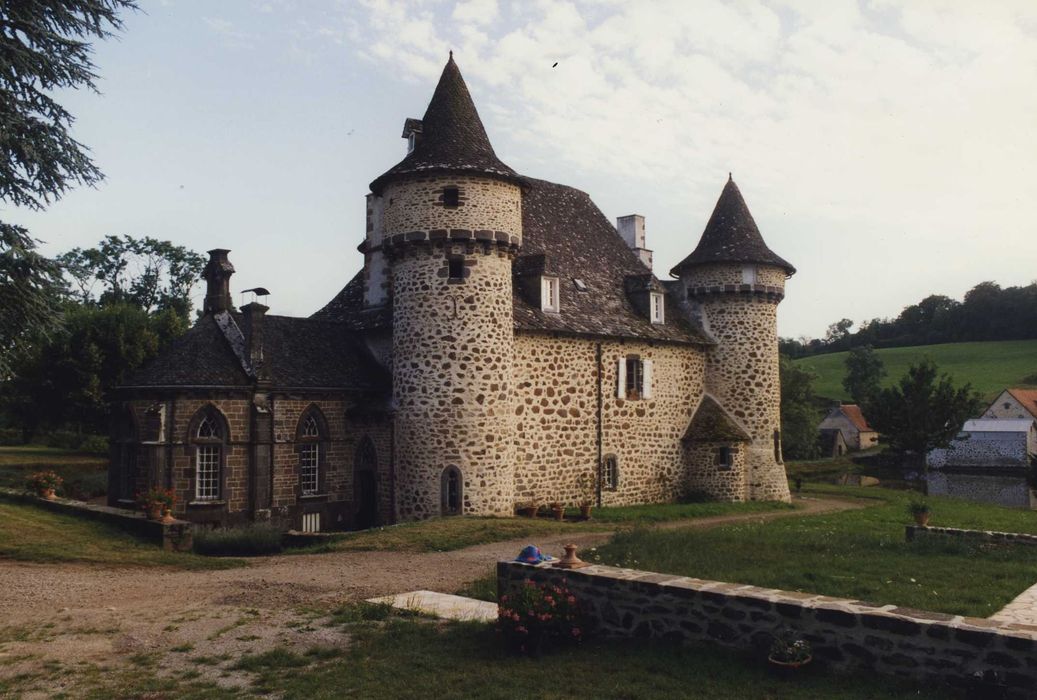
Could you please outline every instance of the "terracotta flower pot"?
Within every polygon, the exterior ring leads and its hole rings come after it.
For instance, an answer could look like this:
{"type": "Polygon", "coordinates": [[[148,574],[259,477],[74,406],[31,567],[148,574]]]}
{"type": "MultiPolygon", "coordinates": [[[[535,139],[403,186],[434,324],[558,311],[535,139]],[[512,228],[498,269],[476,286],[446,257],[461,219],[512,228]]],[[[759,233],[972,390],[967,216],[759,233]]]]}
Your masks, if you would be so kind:
{"type": "Polygon", "coordinates": [[[164,524],[170,524],[175,522],[175,519],[172,514],[171,509],[167,507],[164,509],[161,521],[164,524]]]}
{"type": "Polygon", "coordinates": [[[924,513],[918,513],[914,514],[914,519],[917,525],[925,527],[928,523],[932,513],[926,512],[924,513]]]}
{"type": "Polygon", "coordinates": [[[591,514],[592,506],[588,504],[580,505],[580,517],[584,520],[588,520],[591,518],[591,514]]]}
{"type": "Polygon", "coordinates": [[[786,678],[794,677],[803,673],[805,667],[809,665],[812,660],[812,656],[808,656],[805,660],[797,662],[787,662],[768,657],[769,668],[773,674],[779,677],[786,678]]]}
{"type": "Polygon", "coordinates": [[[163,513],[163,507],[160,505],[150,505],[147,511],[149,519],[154,520],[161,520],[163,513]]]}
{"type": "Polygon", "coordinates": [[[39,497],[47,500],[53,500],[56,498],[55,493],[55,489],[49,488],[47,489],[41,489],[37,492],[39,497]]]}

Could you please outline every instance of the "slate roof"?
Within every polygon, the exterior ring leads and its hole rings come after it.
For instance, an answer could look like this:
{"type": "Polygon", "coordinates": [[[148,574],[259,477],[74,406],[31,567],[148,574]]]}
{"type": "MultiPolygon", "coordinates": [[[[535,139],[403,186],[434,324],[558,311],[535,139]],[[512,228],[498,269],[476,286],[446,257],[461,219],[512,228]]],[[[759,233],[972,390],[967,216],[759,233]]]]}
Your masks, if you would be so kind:
{"type": "Polygon", "coordinates": [[[671,274],[676,276],[689,267],[705,264],[726,262],[766,264],[784,268],[789,275],[795,274],[795,268],[768,248],[737,186],[730,177],[725,185],[695,250],[671,270],[671,274]]]}
{"type": "MultiPolygon", "coordinates": [[[[525,177],[526,186],[523,191],[523,242],[515,270],[532,267],[558,276],[560,285],[560,313],[544,312],[523,295],[520,280],[514,278],[513,293],[514,325],[518,331],[548,331],[607,337],[618,337],[713,345],[713,340],[694,322],[683,314],[676,294],[669,293],[669,287],[652,278],[653,286],[667,294],[664,324],[652,324],[647,317],[636,309],[626,293],[625,284],[628,276],[649,277],[649,272],[586,193],[573,188],[525,177]],[[587,291],[577,289],[575,278],[582,281],[587,291]]],[[[314,314],[313,318],[334,320],[353,330],[366,330],[391,327],[391,309],[363,310],[363,273],[359,273],[326,305],[314,314]]]]}
{"type": "Polygon", "coordinates": [[[1006,390],[1032,415],[1037,419],[1037,389],[1029,389],[1011,388],[1006,390]]]}
{"type": "MultiPolygon", "coordinates": [[[[389,387],[389,376],[372,358],[359,340],[344,325],[331,321],[268,315],[263,318],[263,341],[264,359],[274,388],[351,388],[361,390],[379,390],[389,387]]],[[[124,380],[121,387],[196,386],[251,386],[250,366],[240,340],[241,314],[207,314],[156,359],[124,380]]]]}
{"type": "Polygon", "coordinates": [[[729,415],[724,410],[715,399],[707,394],[702,399],[682,439],[687,441],[706,442],[746,442],[751,441],[751,436],[729,415]]]}
{"type": "Polygon", "coordinates": [[[421,131],[414,149],[399,163],[371,183],[371,191],[378,194],[387,182],[396,177],[434,172],[475,173],[519,181],[519,177],[512,169],[497,158],[467,87],[451,53],[421,123],[421,131]]]}

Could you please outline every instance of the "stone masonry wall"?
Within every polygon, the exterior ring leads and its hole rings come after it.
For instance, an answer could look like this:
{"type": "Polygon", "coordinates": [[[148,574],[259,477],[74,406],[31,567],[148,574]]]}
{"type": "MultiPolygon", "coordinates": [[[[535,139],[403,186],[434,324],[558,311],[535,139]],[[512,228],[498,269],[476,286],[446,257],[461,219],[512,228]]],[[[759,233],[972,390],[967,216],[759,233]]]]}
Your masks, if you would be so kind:
{"type": "Polygon", "coordinates": [[[930,451],[927,460],[930,467],[937,468],[948,466],[1001,467],[1014,467],[1025,468],[1028,463],[1027,434],[1022,433],[989,432],[974,432],[966,439],[955,439],[948,448],[937,448],[930,451]]]}
{"type": "Polygon", "coordinates": [[[461,229],[502,231],[517,236],[521,236],[521,189],[514,184],[484,177],[446,176],[431,176],[427,178],[413,179],[387,185],[382,196],[381,226],[384,239],[396,234],[418,231],[461,229]],[[455,208],[443,207],[443,190],[449,187],[457,187],[459,191],[459,205],[455,208]]]}
{"type": "Polygon", "coordinates": [[[1037,628],[1029,625],[937,613],[815,595],[601,566],[565,571],[546,564],[536,566],[507,561],[498,563],[498,593],[512,595],[525,579],[556,584],[564,582],[587,609],[594,630],[609,637],[653,638],[677,642],[696,642],[758,652],[763,657],[776,634],[789,627],[810,641],[815,662],[837,670],[860,670],[961,686],[972,683],[973,674],[991,671],[1018,697],[1032,697],[1037,690],[1037,628]]]}
{"type": "MultiPolygon", "coordinates": [[[[696,266],[693,273],[694,281],[694,286],[743,285],[743,267],[748,265],[726,264],[709,264],[696,266]]],[[[756,265],[755,269],[756,273],[756,284],[783,288],[786,278],[786,272],[780,268],[756,265]]]]}
{"type": "Polygon", "coordinates": [[[467,514],[513,515],[514,417],[511,405],[514,328],[512,304],[512,256],[521,235],[521,189],[516,185],[484,177],[435,176],[392,183],[383,193],[383,240],[392,240],[393,351],[392,356],[394,402],[397,406],[395,440],[397,514],[404,520],[432,517],[442,512],[443,474],[448,467],[457,467],[462,473],[462,512],[467,514]],[[450,186],[459,188],[458,207],[443,206],[443,191],[450,186]],[[463,259],[463,278],[449,278],[449,259],[463,259]],[[448,237],[463,234],[467,241],[450,241],[448,237]]]}
{"type": "MultiPolygon", "coordinates": [[[[696,299],[701,304],[708,330],[718,343],[707,354],[706,388],[746,429],[754,440],[746,448],[746,462],[748,470],[748,495],[753,500],[790,500],[784,467],[775,453],[774,432],[780,430],[780,391],[776,315],[779,298],[773,295],[728,292],[705,295],[696,299]]],[[[697,268],[684,277],[686,285],[699,287],[713,284],[712,277],[723,266],[706,266],[707,278],[700,278],[697,268]]],[[[784,272],[780,270],[780,285],[784,284],[784,272]]],[[[760,274],[771,268],[760,267],[760,274]]]]}
{"type": "MultiPolygon", "coordinates": [[[[687,346],[608,341],[602,343],[602,455],[617,455],[619,479],[616,490],[603,490],[604,505],[622,505],[673,500],[684,490],[684,469],[681,439],[702,394],[704,363],[702,350],[687,346]],[[652,398],[617,399],[616,383],[619,360],[633,354],[652,361],[652,398]]],[[[515,338],[515,369],[513,409],[515,416],[515,500],[577,504],[582,497],[576,480],[583,474],[598,482],[596,340],[520,332],[515,338]]]]}
{"type": "Polygon", "coordinates": [[[744,445],[715,442],[689,442],[685,444],[685,462],[687,466],[686,484],[688,493],[703,493],[717,500],[730,501],[743,501],[748,498],[747,479],[744,445]],[[730,466],[717,465],[717,449],[728,446],[731,450],[730,466]]]}

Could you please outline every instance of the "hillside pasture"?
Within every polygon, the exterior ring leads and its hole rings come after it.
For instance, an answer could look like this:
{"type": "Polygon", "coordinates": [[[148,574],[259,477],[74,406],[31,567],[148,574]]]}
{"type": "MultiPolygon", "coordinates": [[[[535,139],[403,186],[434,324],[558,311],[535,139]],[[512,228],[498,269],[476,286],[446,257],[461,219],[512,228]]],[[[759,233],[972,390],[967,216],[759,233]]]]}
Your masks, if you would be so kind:
{"type": "MultiPolygon", "coordinates": [[[[1006,387],[1019,386],[1037,386],[1037,340],[1020,341],[991,341],[877,349],[876,352],[885,365],[887,375],[882,386],[891,386],[904,376],[909,366],[928,356],[937,364],[941,372],[948,372],[957,384],[968,382],[987,400],[991,400],[1006,387]]],[[[811,370],[818,376],[814,384],[815,395],[829,399],[848,401],[850,397],[842,386],[845,369],[846,352],[803,357],[794,361],[797,366],[811,370]]]]}

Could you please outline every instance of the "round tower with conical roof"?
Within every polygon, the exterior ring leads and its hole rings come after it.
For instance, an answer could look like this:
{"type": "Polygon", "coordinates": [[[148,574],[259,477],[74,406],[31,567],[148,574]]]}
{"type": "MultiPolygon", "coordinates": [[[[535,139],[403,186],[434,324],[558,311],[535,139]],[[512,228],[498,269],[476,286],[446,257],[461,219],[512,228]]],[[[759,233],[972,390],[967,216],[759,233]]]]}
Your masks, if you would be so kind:
{"type": "Polygon", "coordinates": [[[745,429],[752,439],[745,446],[745,498],[752,500],[791,500],[781,454],[780,391],[778,342],[776,317],[778,304],[783,299],[785,280],[795,272],[795,268],[768,248],[737,186],[730,175],[694,252],[671,270],[671,275],[680,279],[688,302],[700,311],[703,326],[716,342],[707,354],[706,389],[745,429]]]}
{"type": "Polygon", "coordinates": [[[408,156],[372,183],[371,209],[378,228],[368,233],[368,252],[384,255],[393,320],[392,335],[393,392],[396,415],[394,433],[396,515],[403,520],[454,514],[513,515],[514,412],[510,406],[514,333],[512,298],[512,261],[521,244],[521,181],[517,174],[497,158],[457,65],[451,55],[422,120],[407,119],[403,134],[408,140],[408,156]]]}

